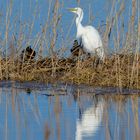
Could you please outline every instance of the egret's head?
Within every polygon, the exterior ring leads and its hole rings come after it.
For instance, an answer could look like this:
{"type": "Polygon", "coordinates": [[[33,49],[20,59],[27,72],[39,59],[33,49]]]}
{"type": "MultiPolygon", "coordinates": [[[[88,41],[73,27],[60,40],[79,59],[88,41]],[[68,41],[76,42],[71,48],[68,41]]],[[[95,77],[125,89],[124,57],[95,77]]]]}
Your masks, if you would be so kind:
{"type": "Polygon", "coordinates": [[[84,12],[83,11],[80,7],[75,7],[77,8],[70,8],[68,9],[69,11],[74,13],[78,15],[80,15],[84,12]]]}

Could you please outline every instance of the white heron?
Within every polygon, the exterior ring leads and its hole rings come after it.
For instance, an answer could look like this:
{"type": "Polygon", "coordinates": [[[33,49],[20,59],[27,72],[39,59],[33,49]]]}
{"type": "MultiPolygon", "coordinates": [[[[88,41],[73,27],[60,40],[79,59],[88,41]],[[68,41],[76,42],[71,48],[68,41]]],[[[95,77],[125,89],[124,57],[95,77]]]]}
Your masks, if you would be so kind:
{"type": "Polygon", "coordinates": [[[98,57],[102,60],[104,60],[105,55],[103,46],[101,38],[98,31],[92,26],[83,26],[81,23],[83,18],[83,14],[84,14],[82,9],[79,7],[75,7],[77,8],[69,8],[68,10],[76,14],[77,15],[76,20],[77,33],[76,38],[80,40],[83,46],[84,51],[90,54],[97,54],[98,57]]]}

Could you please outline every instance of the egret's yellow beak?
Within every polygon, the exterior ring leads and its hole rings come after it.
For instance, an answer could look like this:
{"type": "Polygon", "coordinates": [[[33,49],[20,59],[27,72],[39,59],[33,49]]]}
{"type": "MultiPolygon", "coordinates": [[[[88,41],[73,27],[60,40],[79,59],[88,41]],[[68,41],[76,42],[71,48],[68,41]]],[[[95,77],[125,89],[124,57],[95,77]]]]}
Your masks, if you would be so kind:
{"type": "Polygon", "coordinates": [[[75,12],[78,11],[74,8],[69,8],[67,9],[71,12],[75,12]]]}

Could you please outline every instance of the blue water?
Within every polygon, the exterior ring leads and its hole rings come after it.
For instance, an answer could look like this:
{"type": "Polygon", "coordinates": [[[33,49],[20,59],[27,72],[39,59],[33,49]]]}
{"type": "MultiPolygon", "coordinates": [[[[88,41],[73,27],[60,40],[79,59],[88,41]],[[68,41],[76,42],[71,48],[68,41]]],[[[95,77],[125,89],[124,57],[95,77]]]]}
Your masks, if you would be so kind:
{"type": "MultiPolygon", "coordinates": [[[[27,84],[29,83],[7,82],[3,82],[0,86],[0,138],[3,140],[39,140],[89,140],[97,139],[101,140],[108,139],[114,140],[112,139],[126,140],[137,139],[139,138],[140,122],[139,120],[140,116],[140,99],[136,91],[129,92],[134,95],[117,95],[117,90],[108,89],[108,93],[106,93],[107,89],[93,88],[84,86],[78,87],[74,85],[64,85],[60,84],[52,85],[48,85],[33,83],[27,84]]],[[[128,90],[124,90],[122,94],[126,92],[128,94],[128,90]]]]}

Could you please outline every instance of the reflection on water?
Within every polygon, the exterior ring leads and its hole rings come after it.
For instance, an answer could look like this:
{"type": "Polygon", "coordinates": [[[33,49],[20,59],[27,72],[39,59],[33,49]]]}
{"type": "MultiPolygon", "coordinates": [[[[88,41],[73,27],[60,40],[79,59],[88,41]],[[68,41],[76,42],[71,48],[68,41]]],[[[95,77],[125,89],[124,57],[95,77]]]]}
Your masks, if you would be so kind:
{"type": "Polygon", "coordinates": [[[72,85],[47,85],[31,83],[14,83],[6,83],[0,84],[0,135],[1,139],[6,140],[40,140],[38,139],[45,140],[91,140],[95,139],[104,140],[104,139],[111,140],[139,139],[140,135],[140,120],[139,122],[140,114],[140,99],[138,94],[130,95],[125,94],[129,91],[124,89],[125,95],[119,95],[114,92],[118,90],[94,88],[89,87],[87,88],[83,86],[79,87],[72,85]]]}
{"type": "Polygon", "coordinates": [[[82,114],[81,119],[77,119],[76,128],[76,140],[81,140],[85,137],[90,137],[95,133],[96,133],[97,130],[98,132],[98,127],[102,124],[100,124],[102,119],[103,111],[103,101],[99,101],[96,105],[94,104],[87,108],[82,114]]]}

